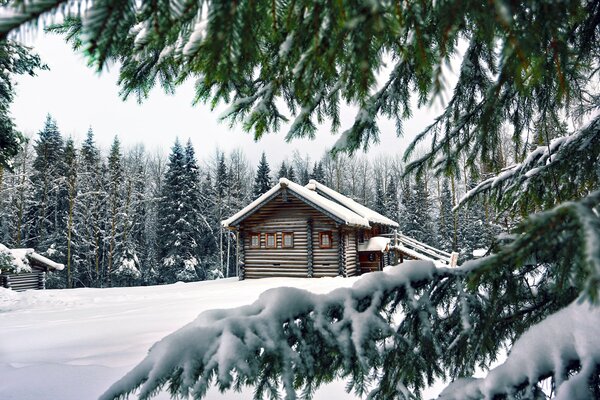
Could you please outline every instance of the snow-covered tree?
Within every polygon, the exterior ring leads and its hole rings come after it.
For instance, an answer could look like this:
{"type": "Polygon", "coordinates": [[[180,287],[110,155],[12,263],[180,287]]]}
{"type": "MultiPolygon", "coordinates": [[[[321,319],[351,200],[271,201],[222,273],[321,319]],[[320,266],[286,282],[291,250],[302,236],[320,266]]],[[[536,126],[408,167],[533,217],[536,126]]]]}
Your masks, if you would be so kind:
{"type": "Polygon", "coordinates": [[[78,167],[77,152],[72,138],[68,138],[65,146],[65,150],[64,154],[65,158],[65,183],[67,188],[68,198],[67,220],[66,229],[66,287],[71,288],[73,287],[73,267],[72,263],[73,255],[72,248],[74,229],[74,214],[78,191],[78,182],[77,171],[78,167]]]}
{"type": "Polygon", "coordinates": [[[376,176],[375,179],[374,207],[373,209],[382,215],[386,213],[386,205],[385,190],[383,187],[383,180],[381,176],[376,176]]]}
{"type": "Polygon", "coordinates": [[[113,265],[116,260],[116,254],[119,253],[124,226],[123,213],[124,198],[123,185],[123,176],[122,153],[119,139],[115,135],[110,151],[108,159],[108,218],[109,230],[107,239],[108,243],[107,265],[106,282],[109,287],[112,285],[113,265]]]}
{"type": "Polygon", "coordinates": [[[310,179],[313,179],[319,182],[324,183],[325,181],[325,175],[323,170],[323,166],[321,161],[320,161],[313,163],[313,168],[311,173],[310,175],[310,179]]]}
{"type": "Polygon", "coordinates": [[[146,174],[144,162],[145,153],[142,147],[137,147],[124,159],[124,187],[122,213],[122,233],[120,243],[116,248],[114,269],[112,274],[114,278],[112,283],[121,286],[131,286],[137,284],[142,279],[142,262],[145,258],[146,239],[145,235],[146,203],[146,174]]]}
{"type": "Polygon", "coordinates": [[[104,257],[103,253],[106,223],[105,219],[107,199],[106,183],[104,174],[105,170],[104,163],[95,142],[93,131],[90,127],[80,149],[79,154],[77,175],[78,179],[78,191],[74,213],[74,229],[77,233],[72,240],[73,252],[74,286],[100,286],[102,282],[102,277],[104,266],[104,257]]]}
{"type": "MultiPolygon", "coordinates": [[[[27,139],[17,130],[11,117],[9,109],[14,97],[14,85],[13,81],[14,75],[28,74],[34,76],[37,69],[47,69],[38,56],[32,53],[28,47],[23,46],[12,40],[0,40],[0,175],[3,169],[13,170],[13,160],[22,148],[27,139]]],[[[4,1],[0,4],[4,5],[4,1]]]]}
{"type": "Polygon", "coordinates": [[[195,231],[197,231],[195,210],[190,209],[189,199],[191,179],[188,173],[193,170],[197,172],[193,150],[189,146],[184,150],[177,138],[170,155],[158,211],[158,237],[160,248],[159,255],[161,262],[160,278],[167,283],[179,281],[191,281],[199,279],[197,271],[198,261],[196,253],[197,247],[195,231]]]}
{"type": "Polygon", "coordinates": [[[254,182],[253,191],[253,197],[257,198],[261,195],[266,192],[272,187],[272,183],[270,175],[270,168],[266,158],[266,154],[263,152],[260,159],[255,178],[254,182]]]}
{"type": "Polygon", "coordinates": [[[439,248],[448,252],[456,250],[455,245],[455,220],[456,216],[453,210],[453,199],[449,184],[448,179],[444,179],[443,181],[440,202],[440,207],[438,219],[437,229],[439,241],[439,248]]]}
{"type": "Polygon", "coordinates": [[[288,174],[288,169],[285,161],[282,161],[282,162],[278,171],[277,176],[278,179],[284,177],[282,178],[287,178],[288,174]]]}
{"type": "Polygon", "coordinates": [[[34,193],[29,210],[30,217],[33,221],[28,237],[28,244],[43,251],[51,245],[53,237],[49,237],[55,232],[56,224],[60,218],[57,201],[58,182],[61,175],[62,169],[64,146],[63,140],[54,120],[49,114],[46,119],[44,127],[39,133],[34,145],[35,156],[33,166],[34,171],[32,178],[34,193]]]}
{"type": "Polygon", "coordinates": [[[433,246],[437,245],[433,221],[432,208],[432,202],[428,191],[424,184],[423,177],[418,174],[415,179],[409,190],[404,190],[403,203],[403,212],[400,221],[400,226],[402,233],[410,237],[433,246]]]}
{"type": "Polygon", "coordinates": [[[393,220],[394,221],[399,221],[399,203],[398,192],[395,177],[391,176],[388,181],[388,183],[385,192],[385,211],[384,215],[393,220]]]}

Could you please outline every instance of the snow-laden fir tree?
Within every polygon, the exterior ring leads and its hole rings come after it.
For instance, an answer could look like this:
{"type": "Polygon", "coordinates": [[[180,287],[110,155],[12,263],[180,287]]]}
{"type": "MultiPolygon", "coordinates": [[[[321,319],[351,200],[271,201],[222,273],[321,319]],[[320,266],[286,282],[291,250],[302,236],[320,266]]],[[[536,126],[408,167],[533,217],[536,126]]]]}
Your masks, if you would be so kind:
{"type": "Polygon", "coordinates": [[[258,165],[253,188],[253,198],[256,199],[261,195],[266,192],[272,187],[272,183],[270,173],[270,169],[269,165],[267,161],[265,152],[263,152],[260,160],[258,165]]]}
{"type": "Polygon", "coordinates": [[[178,139],[172,147],[158,208],[158,237],[160,249],[159,254],[161,264],[160,269],[160,279],[165,283],[170,283],[178,281],[193,281],[199,278],[197,272],[198,260],[196,255],[197,245],[194,233],[198,227],[193,225],[197,217],[186,203],[189,199],[190,181],[188,173],[192,167],[186,154],[178,139]]]}
{"type": "Polygon", "coordinates": [[[438,226],[437,230],[438,234],[438,247],[443,250],[449,252],[455,251],[456,249],[455,243],[457,238],[455,234],[455,222],[456,215],[453,209],[453,199],[448,179],[443,179],[440,202],[440,207],[438,219],[438,226]]]}
{"type": "Polygon", "coordinates": [[[74,229],[77,233],[72,239],[73,254],[74,286],[100,286],[104,262],[104,256],[103,252],[105,233],[105,213],[107,202],[107,189],[104,174],[104,164],[95,142],[93,130],[89,128],[86,137],[79,151],[77,176],[78,180],[78,192],[73,216],[74,222],[74,229]]]}
{"type": "Polygon", "coordinates": [[[0,242],[10,247],[23,247],[26,232],[29,230],[28,226],[31,221],[27,217],[28,206],[31,201],[33,191],[31,179],[32,173],[32,146],[31,142],[26,142],[12,162],[13,172],[3,169],[1,174],[2,178],[2,186],[0,186],[0,233],[3,240],[0,242]]]}
{"type": "MultiPolygon", "coordinates": [[[[227,215],[230,215],[229,204],[229,197],[230,185],[226,162],[224,153],[217,151],[216,161],[215,180],[213,194],[214,202],[215,206],[214,210],[217,221],[225,219],[227,215]]],[[[228,259],[227,255],[230,244],[229,232],[222,227],[219,222],[216,228],[219,232],[219,249],[220,271],[223,276],[227,276],[228,270],[227,265],[228,259]]]]}
{"type": "Polygon", "coordinates": [[[137,147],[124,160],[124,187],[122,212],[123,224],[123,230],[120,242],[116,248],[113,275],[113,282],[120,286],[132,286],[140,282],[142,275],[142,260],[146,259],[145,250],[147,246],[145,235],[146,203],[146,173],[144,163],[144,153],[143,148],[137,147]]]}
{"type": "Polygon", "coordinates": [[[108,159],[108,220],[109,228],[107,240],[108,245],[106,281],[107,286],[112,286],[112,278],[114,270],[114,265],[117,260],[117,254],[121,251],[120,247],[125,223],[123,212],[124,201],[123,178],[122,152],[119,139],[115,135],[110,151],[108,159]]]}
{"type": "Polygon", "coordinates": [[[381,176],[376,176],[375,179],[374,207],[373,209],[382,215],[386,214],[386,205],[385,190],[383,187],[383,180],[381,176]]]}
{"type": "Polygon", "coordinates": [[[392,175],[388,180],[387,186],[385,192],[385,210],[384,215],[393,220],[394,221],[400,221],[399,208],[399,200],[397,187],[395,178],[392,175]]]}
{"type": "Polygon", "coordinates": [[[310,175],[310,179],[313,179],[319,182],[324,183],[325,179],[325,174],[323,170],[323,166],[321,161],[318,161],[313,164],[313,168],[311,173],[310,175]]]}
{"type": "Polygon", "coordinates": [[[64,145],[62,137],[55,122],[48,114],[43,128],[39,133],[34,145],[35,158],[33,164],[34,172],[31,179],[34,186],[34,194],[29,209],[29,217],[34,221],[30,226],[27,243],[31,246],[41,251],[45,251],[52,243],[53,237],[48,237],[54,234],[60,214],[57,203],[60,177],[63,171],[64,145]]]}
{"type": "Polygon", "coordinates": [[[288,174],[288,171],[287,166],[285,160],[281,162],[281,164],[277,174],[277,177],[278,179],[284,177],[282,178],[287,178],[288,174]]]}
{"type": "Polygon", "coordinates": [[[403,212],[400,219],[400,228],[403,234],[430,245],[435,246],[436,244],[435,228],[433,222],[431,198],[423,180],[423,176],[417,175],[409,190],[403,191],[403,212]]]}
{"type": "MultiPolygon", "coordinates": [[[[0,176],[4,169],[12,170],[14,167],[13,160],[22,149],[26,139],[17,129],[10,115],[10,106],[14,97],[14,75],[28,74],[34,76],[37,69],[48,69],[41,61],[38,55],[32,53],[30,49],[12,40],[0,40],[0,176]]],[[[5,1],[0,4],[4,5],[5,1]]]]}
{"type": "MultiPolygon", "coordinates": [[[[66,252],[65,257],[66,271],[62,271],[66,274],[66,288],[73,288],[73,236],[78,234],[74,229],[74,214],[77,200],[78,190],[78,178],[77,174],[78,166],[78,161],[77,150],[74,144],[73,139],[69,137],[66,142],[64,154],[65,160],[65,172],[64,183],[67,187],[68,201],[66,230],[65,234],[66,238],[66,252]]],[[[56,274],[51,275],[55,276],[56,274]]]]}

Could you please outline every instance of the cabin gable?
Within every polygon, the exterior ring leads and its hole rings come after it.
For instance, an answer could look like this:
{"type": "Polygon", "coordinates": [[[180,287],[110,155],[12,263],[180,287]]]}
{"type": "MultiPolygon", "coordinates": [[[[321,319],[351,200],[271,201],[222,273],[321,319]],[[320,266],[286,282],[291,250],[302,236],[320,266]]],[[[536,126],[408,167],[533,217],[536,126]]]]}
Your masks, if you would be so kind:
{"type": "Polygon", "coordinates": [[[241,222],[238,227],[243,245],[243,260],[244,278],[256,278],[270,276],[282,276],[305,277],[337,276],[339,272],[339,221],[316,208],[291,193],[280,193],[241,222]],[[331,244],[324,248],[320,242],[320,236],[325,233],[331,234],[331,244]],[[284,245],[284,235],[292,238],[291,243],[284,245]]]}

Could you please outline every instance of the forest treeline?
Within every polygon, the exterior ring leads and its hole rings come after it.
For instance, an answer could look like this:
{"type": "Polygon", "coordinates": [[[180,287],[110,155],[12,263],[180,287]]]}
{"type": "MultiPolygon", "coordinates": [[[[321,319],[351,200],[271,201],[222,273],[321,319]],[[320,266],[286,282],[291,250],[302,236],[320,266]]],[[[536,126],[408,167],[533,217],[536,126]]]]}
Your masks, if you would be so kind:
{"type": "Polygon", "coordinates": [[[116,136],[106,156],[97,144],[91,127],[82,145],[76,146],[72,138],[63,136],[52,117],[48,116],[42,131],[26,144],[15,159],[13,171],[0,170],[0,242],[11,248],[29,247],[67,266],[65,270],[51,275],[48,287],[97,287],[143,285],[212,279],[236,275],[236,237],[220,227],[220,222],[272,187],[278,178],[284,177],[301,184],[315,179],[400,223],[400,230],[405,234],[447,251],[459,251],[461,260],[470,258],[474,249],[489,248],[498,233],[509,228],[511,218],[495,215],[485,203],[477,202],[453,212],[458,198],[476,184],[476,176],[465,167],[461,176],[436,177],[431,174],[404,177],[401,155],[369,157],[365,155],[350,157],[344,154],[303,155],[296,152],[276,166],[269,165],[267,153],[263,153],[257,166],[253,166],[241,148],[226,153],[217,150],[207,160],[198,160],[191,142],[174,142],[169,155],[147,152],[141,144],[125,149],[116,136]]]}

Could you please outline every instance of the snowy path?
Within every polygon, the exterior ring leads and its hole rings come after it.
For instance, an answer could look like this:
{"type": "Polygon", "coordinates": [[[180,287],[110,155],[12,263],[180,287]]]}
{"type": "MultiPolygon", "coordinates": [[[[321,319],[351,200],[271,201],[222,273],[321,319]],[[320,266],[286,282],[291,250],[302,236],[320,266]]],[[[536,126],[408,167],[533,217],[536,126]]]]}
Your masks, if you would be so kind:
{"type": "MultiPolygon", "coordinates": [[[[290,286],[306,289],[316,293],[326,293],[338,287],[351,286],[357,278],[288,279],[280,278],[240,281],[234,278],[217,281],[192,283],[178,283],[173,285],[129,288],[32,291],[17,293],[0,288],[0,400],[26,400],[41,399],[80,400],[95,399],[115,381],[142,359],[151,345],[165,336],[193,320],[201,312],[208,309],[234,307],[251,303],[265,290],[275,287],[290,286]]],[[[340,382],[321,389],[316,396],[317,400],[354,397],[344,392],[344,383],[340,382]]],[[[242,393],[219,394],[215,389],[206,398],[234,400],[251,398],[252,388],[242,393]]],[[[169,395],[163,394],[157,399],[168,399],[169,395]]]]}

